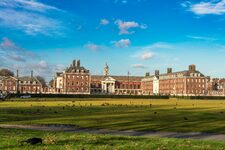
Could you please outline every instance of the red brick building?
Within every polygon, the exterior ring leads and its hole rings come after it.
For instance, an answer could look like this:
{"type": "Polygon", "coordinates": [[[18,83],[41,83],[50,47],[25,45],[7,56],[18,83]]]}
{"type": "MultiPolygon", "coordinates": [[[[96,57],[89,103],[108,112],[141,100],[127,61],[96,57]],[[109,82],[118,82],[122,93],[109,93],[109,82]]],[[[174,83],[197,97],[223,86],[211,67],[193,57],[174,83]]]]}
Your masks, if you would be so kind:
{"type": "Polygon", "coordinates": [[[224,96],[225,94],[225,80],[224,78],[218,79],[220,78],[208,78],[207,82],[208,86],[208,95],[213,96],[224,96]]]}
{"type": "Polygon", "coordinates": [[[148,95],[185,95],[183,96],[190,95],[206,95],[207,93],[207,78],[203,74],[196,70],[196,66],[194,65],[190,65],[188,70],[184,71],[176,72],[172,72],[172,68],[167,68],[167,73],[163,74],[159,74],[159,70],[155,72],[155,75],[151,76],[146,76],[142,81],[142,90],[143,94],[148,95]]]}
{"type": "Polygon", "coordinates": [[[30,93],[28,94],[41,93],[42,91],[42,85],[39,80],[35,77],[33,77],[33,71],[30,77],[18,77],[18,70],[17,72],[17,77],[8,76],[6,77],[0,77],[0,91],[10,93],[30,93]]]}
{"type": "Polygon", "coordinates": [[[77,63],[75,59],[72,64],[71,64],[69,68],[65,68],[67,69],[63,72],[63,92],[61,93],[68,94],[90,94],[90,75],[89,70],[88,70],[80,65],[80,60],[77,61],[77,63]]]}
{"type": "Polygon", "coordinates": [[[27,76],[23,77],[18,77],[18,83],[19,81],[18,88],[19,93],[25,93],[34,94],[38,94],[42,92],[42,85],[39,80],[35,77],[32,76],[28,77],[30,76],[27,76]]]}
{"type": "Polygon", "coordinates": [[[3,90],[4,92],[13,93],[17,93],[18,81],[18,79],[14,77],[10,76],[8,77],[4,77],[3,82],[3,90]]]}

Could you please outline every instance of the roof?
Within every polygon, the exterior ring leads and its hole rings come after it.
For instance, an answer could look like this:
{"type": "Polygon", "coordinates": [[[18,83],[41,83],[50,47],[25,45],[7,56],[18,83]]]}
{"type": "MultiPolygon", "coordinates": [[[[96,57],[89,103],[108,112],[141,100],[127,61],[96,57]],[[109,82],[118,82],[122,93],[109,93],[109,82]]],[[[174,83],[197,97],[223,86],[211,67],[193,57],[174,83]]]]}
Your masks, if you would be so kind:
{"type": "Polygon", "coordinates": [[[62,76],[63,74],[63,72],[56,72],[56,77],[62,76]]]}
{"type": "MultiPolygon", "coordinates": [[[[177,76],[176,77],[181,74],[182,75],[186,77],[192,76],[191,75],[191,73],[195,73],[200,74],[200,77],[205,77],[202,73],[198,71],[192,72],[191,72],[187,70],[183,70],[185,71],[181,71],[169,73],[164,73],[157,76],[159,79],[161,77],[171,75],[169,76],[173,75],[177,76]]],[[[155,77],[155,75],[151,75],[153,76],[147,76],[143,79],[151,78],[155,77]]]]}
{"type": "Polygon", "coordinates": [[[29,81],[31,82],[35,81],[39,83],[40,84],[42,83],[35,77],[28,76],[24,76],[22,77],[21,77],[16,78],[20,81],[29,81]]]}
{"type": "Polygon", "coordinates": [[[5,81],[6,80],[10,79],[17,80],[17,78],[12,76],[5,76],[7,77],[3,77],[5,81]]]}
{"type": "Polygon", "coordinates": [[[65,70],[65,73],[76,73],[76,70],[80,70],[78,71],[84,70],[85,73],[90,73],[88,72],[90,71],[85,68],[81,66],[82,67],[75,66],[71,66],[65,70]]]}
{"type": "Polygon", "coordinates": [[[6,78],[4,76],[0,76],[0,80],[2,80],[6,78]]]}
{"type": "MultiPolygon", "coordinates": [[[[111,75],[113,76],[108,76],[113,78],[117,81],[122,82],[132,81],[133,82],[139,82],[145,77],[137,76],[121,76],[111,75]]],[[[92,81],[101,81],[105,79],[106,78],[108,78],[102,75],[92,75],[91,78],[92,81]]]]}

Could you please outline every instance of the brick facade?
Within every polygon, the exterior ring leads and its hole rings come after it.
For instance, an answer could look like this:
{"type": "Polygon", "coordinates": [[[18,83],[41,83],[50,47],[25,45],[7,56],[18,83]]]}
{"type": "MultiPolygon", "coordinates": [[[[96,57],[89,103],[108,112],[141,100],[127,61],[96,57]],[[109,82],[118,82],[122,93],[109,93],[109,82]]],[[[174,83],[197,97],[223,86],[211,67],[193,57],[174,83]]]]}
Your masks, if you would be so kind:
{"type": "Polygon", "coordinates": [[[153,94],[168,95],[206,95],[207,93],[207,78],[203,74],[196,70],[196,69],[195,65],[190,65],[188,70],[187,71],[175,72],[173,73],[171,68],[168,68],[166,74],[161,74],[157,71],[154,76],[146,76],[142,81],[142,93],[145,95],[155,95],[153,94]],[[153,78],[157,78],[159,82],[159,92],[155,93],[153,89],[154,85],[153,80],[155,79],[153,78]]]}
{"type": "Polygon", "coordinates": [[[71,64],[69,68],[67,68],[63,74],[63,93],[66,94],[90,94],[90,75],[89,70],[81,66],[80,65],[80,60],[77,61],[77,64],[75,60],[74,60],[72,64],[71,64]]]}
{"type": "Polygon", "coordinates": [[[18,79],[18,89],[19,93],[23,93],[26,94],[24,93],[34,94],[38,94],[42,92],[42,85],[39,80],[35,77],[31,77],[33,76],[29,77],[20,77],[16,78],[18,79]]]}

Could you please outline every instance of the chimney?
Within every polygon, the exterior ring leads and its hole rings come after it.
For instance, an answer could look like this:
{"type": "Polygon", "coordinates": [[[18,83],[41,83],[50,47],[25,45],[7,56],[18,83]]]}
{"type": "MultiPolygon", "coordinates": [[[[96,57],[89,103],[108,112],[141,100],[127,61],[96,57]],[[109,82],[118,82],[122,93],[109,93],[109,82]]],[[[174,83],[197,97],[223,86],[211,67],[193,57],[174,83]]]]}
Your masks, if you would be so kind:
{"type": "Polygon", "coordinates": [[[172,73],[172,68],[167,68],[167,74],[172,73]]]}
{"type": "Polygon", "coordinates": [[[76,67],[76,60],[73,60],[73,67],[76,67]]]}
{"type": "Polygon", "coordinates": [[[16,76],[18,79],[19,75],[19,70],[17,68],[17,72],[16,76]]]}
{"type": "Polygon", "coordinates": [[[155,76],[159,76],[159,70],[155,70],[155,76]]]}
{"type": "Polygon", "coordinates": [[[80,60],[78,60],[77,63],[77,67],[80,67],[80,60]]]}
{"type": "Polygon", "coordinates": [[[31,76],[33,79],[33,69],[31,72],[31,76]]]}
{"type": "Polygon", "coordinates": [[[144,75],[147,77],[151,76],[150,75],[150,73],[148,72],[144,75]]]}
{"type": "Polygon", "coordinates": [[[193,63],[192,65],[189,65],[189,72],[195,72],[196,71],[196,67],[193,63]]]}

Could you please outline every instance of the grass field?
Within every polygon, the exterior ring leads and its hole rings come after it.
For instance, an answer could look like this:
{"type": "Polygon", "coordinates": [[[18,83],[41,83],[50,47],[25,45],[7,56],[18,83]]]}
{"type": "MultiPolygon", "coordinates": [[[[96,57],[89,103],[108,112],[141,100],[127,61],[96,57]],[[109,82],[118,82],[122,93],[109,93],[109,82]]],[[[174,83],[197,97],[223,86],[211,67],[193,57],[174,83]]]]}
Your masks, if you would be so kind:
{"type": "Polygon", "coordinates": [[[120,149],[127,150],[140,150],[144,149],[155,150],[212,150],[225,150],[225,143],[216,141],[205,141],[184,139],[152,138],[135,137],[125,136],[98,135],[84,134],[77,134],[65,132],[57,132],[36,131],[24,130],[0,129],[0,149],[7,150],[7,149],[12,150],[29,150],[33,149],[34,150],[82,150],[80,149],[89,150],[122,150],[120,149]],[[21,141],[25,140],[32,137],[38,137],[44,139],[43,145],[38,145],[32,146],[28,144],[22,144],[21,141]]]}
{"type": "Polygon", "coordinates": [[[66,124],[75,125],[79,127],[100,129],[101,128],[115,130],[125,130],[148,131],[167,131],[190,132],[202,132],[225,133],[225,101],[221,100],[158,100],[112,99],[39,99],[39,101],[34,101],[35,99],[24,101],[10,101],[0,102],[0,124],[37,124],[35,125],[44,124],[66,124]]]}

